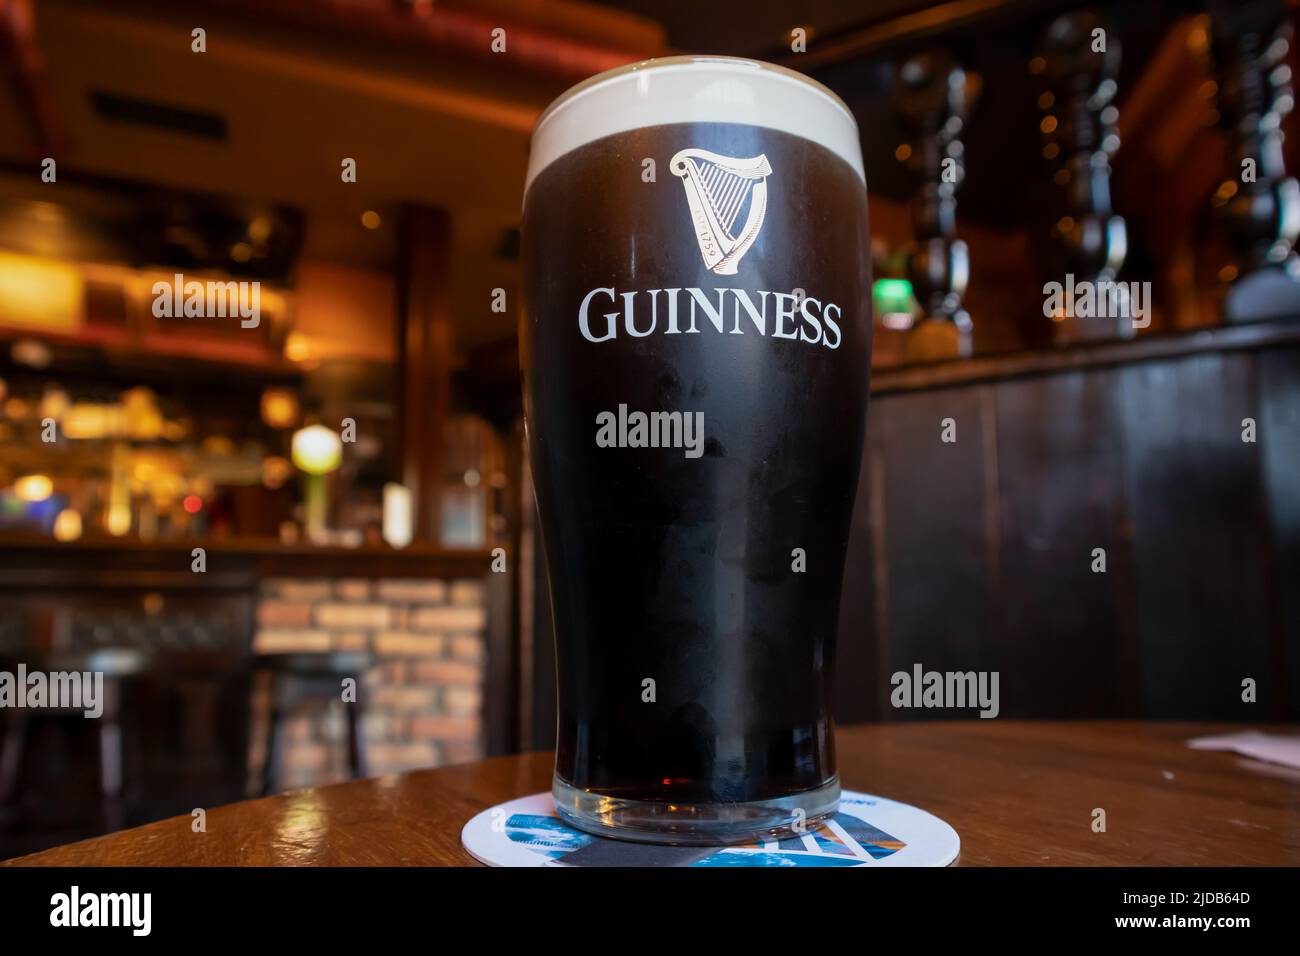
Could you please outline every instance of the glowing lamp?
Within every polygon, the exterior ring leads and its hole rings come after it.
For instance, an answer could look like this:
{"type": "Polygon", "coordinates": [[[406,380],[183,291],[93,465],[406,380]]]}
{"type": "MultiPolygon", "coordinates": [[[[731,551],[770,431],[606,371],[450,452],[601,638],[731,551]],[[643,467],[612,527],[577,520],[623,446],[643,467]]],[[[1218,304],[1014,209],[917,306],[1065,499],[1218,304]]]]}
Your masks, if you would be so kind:
{"type": "Polygon", "coordinates": [[[35,503],[43,501],[49,498],[53,491],[53,485],[50,478],[42,474],[33,474],[18,478],[14,484],[14,493],[20,500],[30,503],[35,503]]]}
{"type": "Polygon", "coordinates": [[[313,425],[301,429],[293,435],[291,456],[294,464],[300,469],[310,475],[325,475],[337,469],[341,463],[342,453],[342,443],[338,433],[322,425],[313,425]]]}
{"type": "Polygon", "coordinates": [[[124,536],[131,530],[132,516],[129,501],[113,500],[107,510],[105,523],[109,533],[115,536],[124,536]]]}
{"type": "Polygon", "coordinates": [[[413,536],[413,498],[410,490],[401,484],[389,482],[383,486],[382,527],[383,538],[393,548],[403,548],[410,544],[413,536]]]}
{"type": "Polygon", "coordinates": [[[56,540],[63,542],[73,541],[81,537],[83,525],[80,513],[73,509],[64,509],[58,513],[54,522],[53,533],[56,540]]]}
{"type": "MultiPolygon", "coordinates": [[[[76,267],[51,259],[0,252],[0,296],[6,325],[46,332],[74,333],[80,328],[83,293],[83,280],[76,267]]],[[[13,356],[15,362],[42,367],[49,364],[50,351],[42,342],[15,342],[13,356]],[[27,361],[24,356],[34,358],[35,362],[27,361]]]]}
{"type": "Polygon", "coordinates": [[[342,457],[342,442],[338,433],[318,424],[302,428],[292,436],[291,457],[294,464],[305,473],[304,488],[305,497],[306,531],[309,539],[315,541],[325,541],[328,510],[326,482],[324,476],[338,468],[342,457]]]}

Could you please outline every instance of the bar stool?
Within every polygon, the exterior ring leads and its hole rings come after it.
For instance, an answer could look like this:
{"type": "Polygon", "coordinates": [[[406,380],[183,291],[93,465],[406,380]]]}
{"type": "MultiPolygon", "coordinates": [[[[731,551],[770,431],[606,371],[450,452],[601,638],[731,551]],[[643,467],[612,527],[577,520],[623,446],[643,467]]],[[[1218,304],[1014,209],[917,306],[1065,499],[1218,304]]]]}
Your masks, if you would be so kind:
{"type": "MultiPolygon", "coordinates": [[[[124,711],[123,701],[126,682],[147,674],[151,667],[151,655],[142,649],[126,648],[102,648],[91,650],[41,653],[23,661],[29,673],[38,671],[47,674],[58,672],[103,673],[102,714],[95,720],[97,733],[99,809],[105,833],[122,829],[126,824],[124,711]]],[[[17,792],[24,751],[37,720],[84,718],[84,708],[43,707],[39,709],[15,708],[7,713],[3,736],[0,740],[0,808],[10,808],[17,792]]],[[[6,662],[5,669],[15,672],[17,663],[6,662]]]]}
{"type": "Polygon", "coordinates": [[[366,776],[362,722],[364,695],[360,690],[363,676],[374,664],[374,656],[367,652],[332,652],[328,653],[273,653],[256,655],[255,662],[256,671],[270,676],[271,715],[267,725],[265,758],[260,789],[261,796],[276,793],[284,747],[284,723],[295,711],[308,702],[331,703],[341,701],[342,681],[347,678],[355,679],[358,689],[357,700],[346,705],[348,760],[349,771],[353,779],[366,776]]]}

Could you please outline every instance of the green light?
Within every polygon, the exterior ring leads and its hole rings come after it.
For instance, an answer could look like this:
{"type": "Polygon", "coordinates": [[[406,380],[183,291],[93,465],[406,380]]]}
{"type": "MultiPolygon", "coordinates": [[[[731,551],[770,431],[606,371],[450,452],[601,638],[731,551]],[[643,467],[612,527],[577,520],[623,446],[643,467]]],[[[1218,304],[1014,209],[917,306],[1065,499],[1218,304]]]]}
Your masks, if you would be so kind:
{"type": "Polygon", "coordinates": [[[912,313],[916,306],[910,281],[898,278],[882,278],[873,282],[873,302],[876,314],[881,315],[893,313],[912,313]]]}

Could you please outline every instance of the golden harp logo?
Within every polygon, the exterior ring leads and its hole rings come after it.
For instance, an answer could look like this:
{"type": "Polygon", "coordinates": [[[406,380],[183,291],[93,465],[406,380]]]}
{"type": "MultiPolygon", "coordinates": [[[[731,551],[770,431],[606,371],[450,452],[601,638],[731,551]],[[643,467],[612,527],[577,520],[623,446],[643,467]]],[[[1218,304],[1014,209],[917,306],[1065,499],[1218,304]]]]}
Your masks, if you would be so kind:
{"type": "Polygon", "coordinates": [[[765,155],[748,158],[731,158],[701,149],[689,148],[678,151],[670,161],[670,171],[682,180],[701,254],[709,270],[720,275],[735,275],[741,259],[756,240],[765,216],[767,197],[766,177],[773,173],[765,155]],[[742,224],[736,229],[736,221],[746,207],[748,211],[742,224]]]}

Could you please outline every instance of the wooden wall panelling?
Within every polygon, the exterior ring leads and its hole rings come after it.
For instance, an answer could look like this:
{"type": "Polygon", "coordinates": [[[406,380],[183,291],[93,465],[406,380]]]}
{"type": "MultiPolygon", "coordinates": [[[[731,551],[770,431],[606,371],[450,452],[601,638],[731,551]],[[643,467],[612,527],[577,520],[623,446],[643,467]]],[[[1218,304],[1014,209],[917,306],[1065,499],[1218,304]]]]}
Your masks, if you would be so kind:
{"type": "Polygon", "coordinates": [[[1002,382],[995,387],[1002,552],[1002,625],[994,640],[1004,716],[1114,717],[1135,716],[1138,710],[1135,635],[1127,592],[1132,588],[1132,558],[1125,518],[1120,410],[1114,370],[1096,370],[1002,382]],[[1095,548],[1105,549],[1105,573],[1093,572],[1095,548]]]}
{"type": "Polygon", "coordinates": [[[1257,444],[1242,442],[1242,418],[1257,417],[1253,354],[1199,355],[1175,361],[1133,365],[1121,368],[1127,499],[1133,526],[1143,716],[1148,718],[1261,719],[1268,715],[1240,699],[1242,678],[1255,677],[1263,694],[1276,692],[1277,677],[1270,669],[1270,626],[1274,594],[1264,570],[1270,566],[1271,556],[1257,444]]]}
{"type": "MultiPolygon", "coordinates": [[[[1275,557],[1274,580],[1278,598],[1276,644],[1272,657],[1272,668],[1285,684],[1277,691],[1282,711],[1277,715],[1300,720],[1300,349],[1259,353],[1257,369],[1260,404],[1257,421],[1259,449],[1267,490],[1273,553],[1275,557]]],[[[1261,696],[1260,702],[1266,713],[1272,713],[1278,704],[1261,696]]]]}
{"type": "Polygon", "coordinates": [[[884,719],[931,719],[971,715],[971,710],[896,709],[888,705],[890,675],[922,664],[923,670],[960,671],[996,669],[991,637],[995,607],[992,599],[998,568],[989,558],[997,549],[989,534],[997,529],[989,508],[996,508],[996,470],[986,469],[985,441],[992,422],[990,386],[977,386],[914,393],[876,399],[870,426],[878,430],[885,451],[880,493],[884,503],[883,551],[887,573],[882,579],[889,626],[887,656],[880,673],[880,692],[886,699],[884,719]],[[956,442],[941,442],[942,420],[955,420],[956,442]]]}

